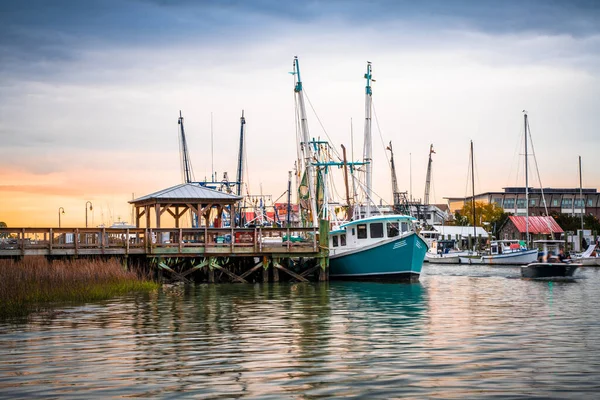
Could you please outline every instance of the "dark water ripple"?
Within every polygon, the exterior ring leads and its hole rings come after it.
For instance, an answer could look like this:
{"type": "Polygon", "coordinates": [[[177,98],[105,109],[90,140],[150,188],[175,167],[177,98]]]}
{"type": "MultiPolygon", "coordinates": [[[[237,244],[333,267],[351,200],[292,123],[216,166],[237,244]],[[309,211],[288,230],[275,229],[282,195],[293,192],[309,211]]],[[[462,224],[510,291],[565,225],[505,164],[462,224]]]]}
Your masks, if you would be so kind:
{"type": "Polygon", "coordinates": [[[518,267],[426,266],[420,284],[347,283],[256,285],[205,285],[193,287],[167,287],[155,294],[129,296],[102,303],[64,308],[53,314],[36,316],[27,324],[0,323],[0,398],[263,398],[268,399],[334,397],[371,398],[597,398],[600,390],[600,269],[581,269],[573,281],[535,281],[519,279],[518,267]]]}

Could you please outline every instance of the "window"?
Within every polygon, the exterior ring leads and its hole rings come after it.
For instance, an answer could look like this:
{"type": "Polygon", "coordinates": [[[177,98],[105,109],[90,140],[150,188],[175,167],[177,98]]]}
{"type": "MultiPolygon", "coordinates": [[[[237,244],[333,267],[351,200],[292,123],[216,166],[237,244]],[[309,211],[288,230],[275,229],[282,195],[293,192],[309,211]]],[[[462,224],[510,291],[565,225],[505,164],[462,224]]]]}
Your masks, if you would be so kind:
{"type": "Polygon", "coordinates": [[[574,207],[579,209],[584,208],[585,204],[585,200],[583,199],[575,199],[574,202],[574,207]]]}
{"type": "Polygon", "coordinates": [[[384,236],[383,231],[383,223],[371,223],[370,226],[370,237],[373,238],[381,238],[384,236]]]}
{"type": "Polygon", "coordinates": [[[502,198],[494,198],[493,201],[493,203],[497,204],[500,207],[502,207],[502,198]]]}
{"type": "Polygon", "coordinates": [[[342,246],[346,246],[346,234],[341,234],[340,237],[340,245],[342,246]]]}
{"type": "Polygon", "coordinates": [[[517,199],[516,203],[517,207],[517,209],[521,209],[526,208],[526,199],[517,199]]]}
{"type": "Polygon", "coordinates": [[[409,226],[408,222],[402,222],[401,224],[401,228],[402,232],[407,232],[409,230],[409,226]]]}
{"type": "Polygon", "coordinates": [[[355,231],[353,227],[351,231],[352,236],[356,235],[355,234],[355,231]]]}
{"type": "Polygon", "coordinates": [[[389,238],[394,237],[399,235],[399,226],[398,222],[388,222],[387,225],[387,237],[389,238]]]}
{"type": "Polygon", "coordinates": [[[572,206],[572,199],[570,198],[563,198],[562,200],[561,207],[564,208],[571,208],[572,206]]]}
{"type": "Polygon", "coordinates": [[[333,247],[338,247],[338,236],[336,235],[332,235],[332,239],[333,247]]]}
{"type": "Polygon", "coordinates": [[[357,225],[357,235],[358,239],[366,239],[367,237],[367,225],[365,224],[361,224],[357,225]]]}
{"type": "Polygon", "coordinates": [[[502,208],[509,209],[514,209],[515,201],[515,199],[513,198],[508,198],[504,200],[504,207],[502,208]]]}
{"type": "Polygon", "coordinates": [[[553,199],[552,204],[553,207],[558,207],[559,205],[558,199],[553,199]]]}
{"type": "Polygon", "coordinates": [[[588,199],[587,201],[587,205],[588,207],[592,207],[593,205],[593,201],[592,199],[588,199]]]}
{"type": "Polygon", "coordinates": [[[530,199],[530,206],[536,206],[537,200],[535,199],[530,199]]]}

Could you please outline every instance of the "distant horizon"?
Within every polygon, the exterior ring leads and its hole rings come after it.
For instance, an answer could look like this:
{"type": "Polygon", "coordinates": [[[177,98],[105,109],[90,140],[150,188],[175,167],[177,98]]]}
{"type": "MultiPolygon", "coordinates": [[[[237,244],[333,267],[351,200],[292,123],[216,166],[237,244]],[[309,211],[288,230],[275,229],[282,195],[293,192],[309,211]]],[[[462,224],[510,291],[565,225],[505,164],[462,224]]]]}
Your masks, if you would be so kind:
{"type": "Polygon", "coordinates": [[[177,118],[182,110],[195,178],[211,176],[211,163],[219,176],[226,170],[234,181],[241,110],[246,118],[247,191],[272,195],[274,199],[287,189],[287,178],[297,156],[292,69],[293,56],[300,57],[310,136],[329,140],[337,150],[343,143],[356,161],[362,158],[365,71],[367,60],[373,63],[373,118],[374,192],[390,204],[392,197],[386,143],[393,141],[399,188],[422,200],[430,143],[435,147],[430,204],[471,191],[469,169],[469,140],[474,142],[476,193],[523,183],[523,113],[527,109],[536,158],[530,157],[530,186],[579,187],[578,156],[582,157],[584,188],[600,188],[599,117],[596,104],[600,91],[600,4],[583,0],[484,3],[464,0],[411,2],[385,0],[294,3],[265,0],[218,2],[107,1],[27,0],[0,4],[0,177],[0,220],[11,226],[36,227],[57,226],[59,206],[64,208],[63,226],[83,226],[87,200],[95,205],[88,215],[95,225],[131,219],[128,200],[181,183],[177,118]]]}

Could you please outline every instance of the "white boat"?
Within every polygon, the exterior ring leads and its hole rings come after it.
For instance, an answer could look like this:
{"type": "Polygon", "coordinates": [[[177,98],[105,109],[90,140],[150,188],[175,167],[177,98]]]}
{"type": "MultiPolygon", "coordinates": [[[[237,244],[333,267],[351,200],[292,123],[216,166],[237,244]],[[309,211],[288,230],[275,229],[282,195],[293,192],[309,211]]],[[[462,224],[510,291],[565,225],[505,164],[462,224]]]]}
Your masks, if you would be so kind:
{"type": "Polygon", "coordinates": [[[464,253],[462,252],[455,247],[456,243],[454,240],[432,240],[431,246],[429,250],[425,255],[425,261],[434,264],[460,264],[460,255],[464,253]]]}
{"type": "Polygon", "coordinates": [[[574,255],[573,258],[576,262],[580,263],[584,266],[600,266],[600,258],[596,251],[596,245],[592,243],[583,253],[574,255]]]}
{"type": "Polygon", "coordinates": [[[460,255],[451,253],[443,254],[434,254],[428,251],[425,256],[425,260],[430,263],[435,264],[460,264],[460,255]]]}
{"type": "Polygon", "coordinates": [[[491,242],[490,249],[490,254],[481,256],[481,264],[500,265],[522,265],[534,262],[538,259],[538,250],[534,249],[528,250],[519,240],[502,240],[491,242]]]}

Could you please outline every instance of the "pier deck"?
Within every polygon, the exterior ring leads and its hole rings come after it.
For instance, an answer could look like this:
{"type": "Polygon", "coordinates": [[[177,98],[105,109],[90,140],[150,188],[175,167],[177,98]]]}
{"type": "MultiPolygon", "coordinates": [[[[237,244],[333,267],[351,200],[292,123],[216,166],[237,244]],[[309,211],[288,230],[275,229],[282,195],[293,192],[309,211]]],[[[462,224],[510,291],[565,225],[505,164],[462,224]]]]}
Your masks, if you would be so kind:
{"type": "MultiPolygon", "coordinates": [[[[175,278],[186,281],[185,276],[203,266],[207,274],[207,281],[214,281],[213,272],[220,269],[233,281],[245,281],[243,278],[262,267],[266,272],[271,265],[273,270],[280,270],[300,281],[305,280],[304,270],[296,274],[287,268],[295,259],[306,259],[314,261],[306,266],[314,272],[319,265],[323,271],[319,280],[326,280],[327,254],[326,246],[319,242],[319,230],[315,228],[212,228],[203,227],[199,228],[162,228],[158,229],[132,228],[0,228],[0,258],[22,258],[34,256],[44,256],[50,258],[109,257],[119,257],[126,259],[148,260],[148,264],[158,266],[160,272],[167,271],[175,278]]],[[[272,280],[278,280],[276,272],[272,280]]]]}

